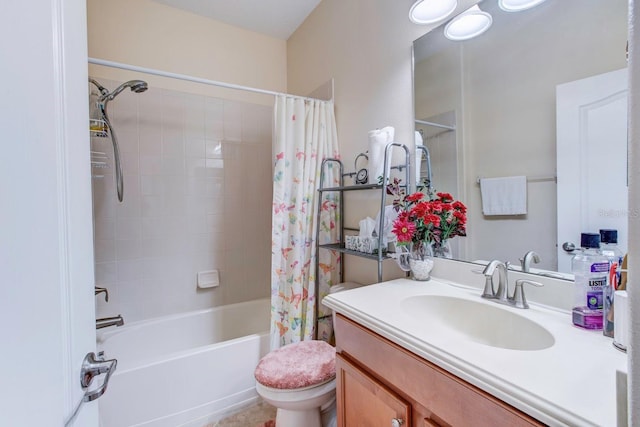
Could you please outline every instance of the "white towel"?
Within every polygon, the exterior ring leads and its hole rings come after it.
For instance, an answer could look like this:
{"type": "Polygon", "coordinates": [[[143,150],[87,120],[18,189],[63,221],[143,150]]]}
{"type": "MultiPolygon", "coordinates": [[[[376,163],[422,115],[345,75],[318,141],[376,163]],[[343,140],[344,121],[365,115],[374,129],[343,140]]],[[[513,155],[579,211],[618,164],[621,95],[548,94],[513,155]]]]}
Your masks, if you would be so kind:
{"type": "Polygon", "coordinates": [[[494,215],[520,215],[527,214],[527,181],[526,176],[512,176],[514,177],[486,178],[480,180],[483,214],[487,216],[494,215]]]}
{"type": "Polygon", "coordinates": [[[415,151],[416,149],[415,156],[416,161],[415,172],[415,181],[417,185],[421,184],[420,176],[421,178],[421,167],[423,151],[417,147],[423,146],[423,140],[422,136],[419,131],[415,131],[415,151]]]}
{"type": "Polygon", "coordinates": [[[382,176],[384,172],[384,160],[385,150],[388,143],[393,142],[395,130],[391,125],[380,129],[373,130],[368,132],[369,141],[368,160],[368,180],[369,184],[377,184],[379,176],[382,176]]]}

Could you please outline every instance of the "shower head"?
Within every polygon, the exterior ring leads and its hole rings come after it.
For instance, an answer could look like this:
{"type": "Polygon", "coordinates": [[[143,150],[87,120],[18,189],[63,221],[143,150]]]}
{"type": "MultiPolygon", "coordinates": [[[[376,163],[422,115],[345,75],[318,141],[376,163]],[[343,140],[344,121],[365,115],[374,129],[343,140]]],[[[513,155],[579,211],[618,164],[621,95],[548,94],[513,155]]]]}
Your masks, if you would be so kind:
{"type": "Polygon", "coordinates": [[[146,91],[148,88],[147,82],[139,80],[129,81],[131,90],[132,91],[136,93],[140,93],[146,91]]]}
{"type": "Polygon", "coordinates": [[[100,96],[100,101],[105,103],[114,99],[118,95],[126,88],[130,88],[132,92],[139,93],[146,91],[148,88],[147,82],[140,80],[132,80],[122,84],[110,93],[103,93],[101,97],[100,96]]]}

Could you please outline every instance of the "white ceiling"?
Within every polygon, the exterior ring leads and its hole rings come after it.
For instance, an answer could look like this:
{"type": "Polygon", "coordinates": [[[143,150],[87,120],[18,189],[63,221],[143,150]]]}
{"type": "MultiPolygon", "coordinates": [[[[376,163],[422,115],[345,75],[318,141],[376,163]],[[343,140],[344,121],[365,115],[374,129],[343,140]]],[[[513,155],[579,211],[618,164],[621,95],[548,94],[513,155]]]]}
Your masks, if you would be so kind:
{"type": "Polygon", "coordinates": [[[158,3],[177,8],[190,12],[273,37],[285,40],[289,37],[315,8],[321,0],[152,0],[158,3]]]}

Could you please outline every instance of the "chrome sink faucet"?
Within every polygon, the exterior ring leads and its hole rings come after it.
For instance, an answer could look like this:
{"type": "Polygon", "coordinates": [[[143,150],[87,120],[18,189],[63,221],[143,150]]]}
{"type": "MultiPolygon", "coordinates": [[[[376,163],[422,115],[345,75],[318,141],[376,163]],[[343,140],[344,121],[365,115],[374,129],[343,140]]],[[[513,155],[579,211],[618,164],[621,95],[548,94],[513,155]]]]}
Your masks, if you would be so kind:
{"type": "Polygon", "coordinates": [[[529,308],[524,292],[523,285],[527,284],[538,287],[544,286],[541,283],[526,279],[516,279],[514,292],[512,296],[509,296],[508,289],[508,271],[509,263],[496,260],[493,260],[485,267],[482,273],[485,277],[485,286],[481,297],[487,299],[494,301],[498,303],[524,309],[529,308]],[[498,288],[495,290],[493,279],[496,268],[498,271],[498,288]]]}
{"type": "Polygon", "coordinates": [[[540,263],[540,258],[538,254],[534,251],[528,251],[523,258],[520,258],[521,266],[523,272],[530,272],[530,266],[532,259],[534,263],[540,263]]]}
{"type": "Polygon", "coordinates": [[[484,269],[482,273],[485,277],[485,287],[482,296],[483,298],[492,299],[496,299],[500,301],[506,301],[508,292],[508,267],[509,263],[496,260],[492,260],[484,269]],[[493,279],[494,273],[498,269],[498,289],[495,290],[493,279]]]}

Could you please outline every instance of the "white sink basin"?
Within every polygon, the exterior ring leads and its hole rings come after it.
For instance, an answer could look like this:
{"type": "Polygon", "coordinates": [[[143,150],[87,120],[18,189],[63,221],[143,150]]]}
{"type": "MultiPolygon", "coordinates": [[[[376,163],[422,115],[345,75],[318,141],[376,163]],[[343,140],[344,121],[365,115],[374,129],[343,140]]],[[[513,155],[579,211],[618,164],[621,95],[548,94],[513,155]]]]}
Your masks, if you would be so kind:
{"type": "Polygon", "coordinates": [[[455,297],[435,295],[423,295],[406,298],[401,303],[402,311],[416,322],[423,325],[427,328],[438,328],[445,330],[474,342],[494,347],[515,350],[536,351],[551,347],[555,341],[553,335],[538,323],[504,308],[496,303],[490,302],[469,300],[455,297]]]}

